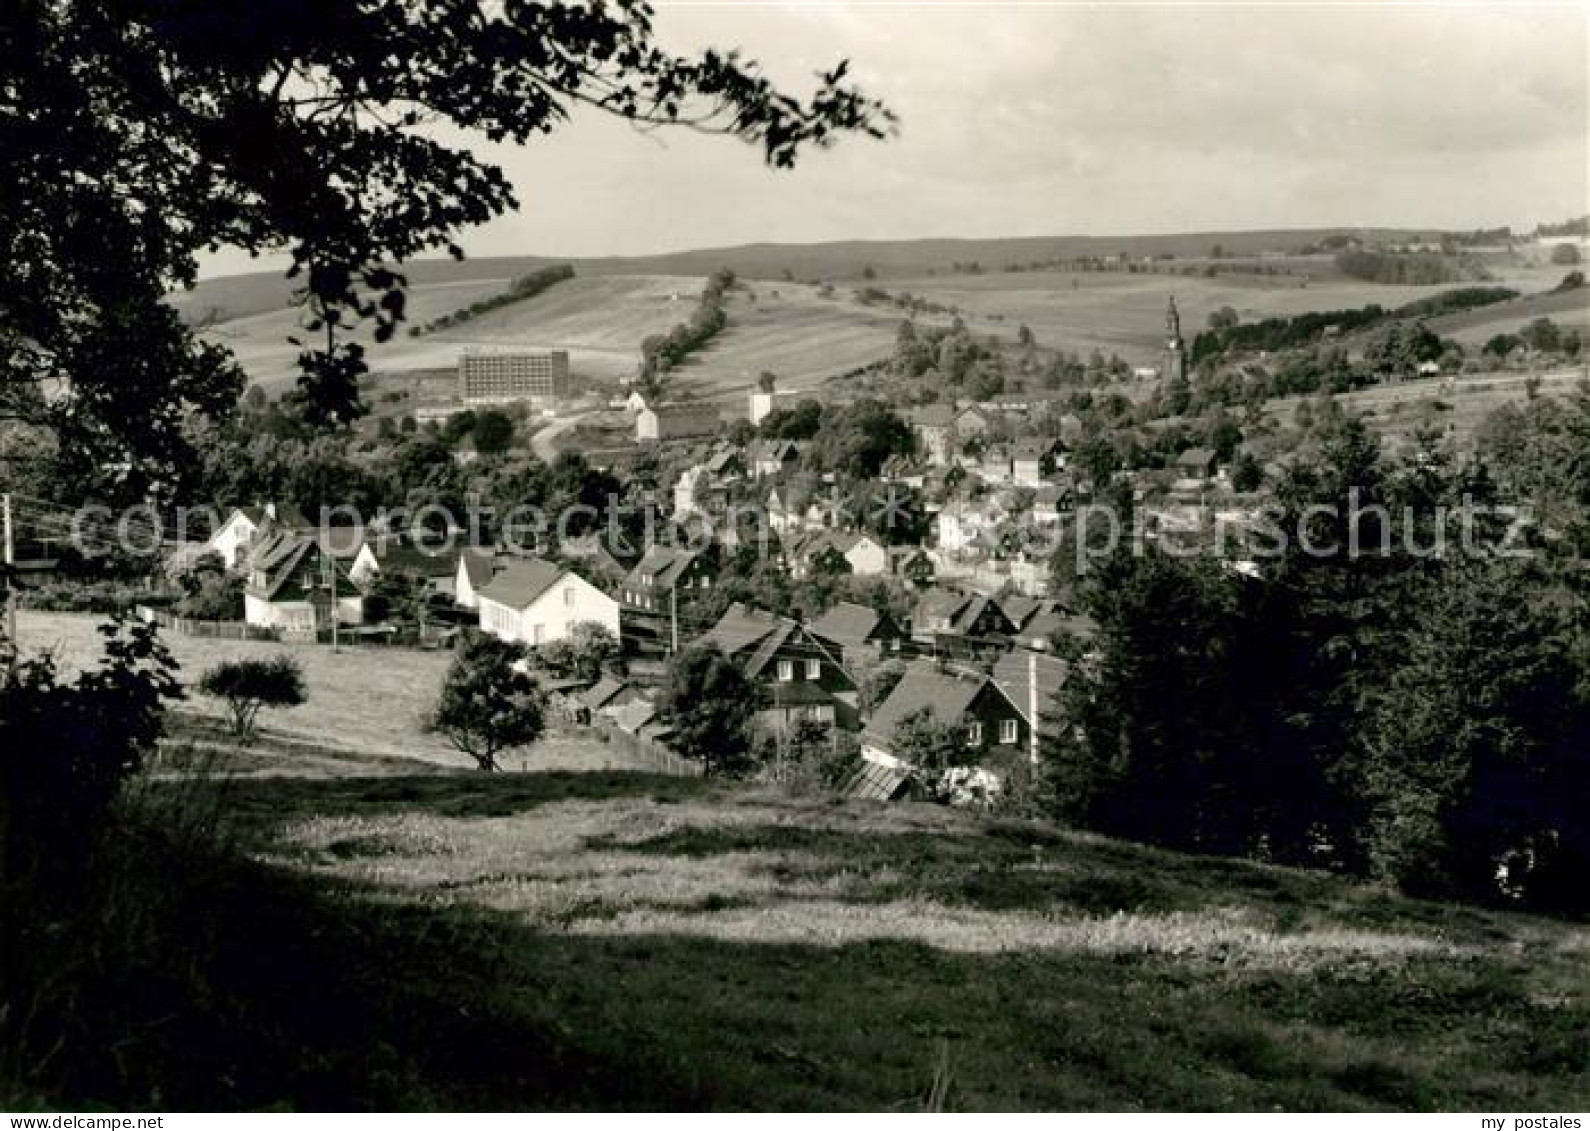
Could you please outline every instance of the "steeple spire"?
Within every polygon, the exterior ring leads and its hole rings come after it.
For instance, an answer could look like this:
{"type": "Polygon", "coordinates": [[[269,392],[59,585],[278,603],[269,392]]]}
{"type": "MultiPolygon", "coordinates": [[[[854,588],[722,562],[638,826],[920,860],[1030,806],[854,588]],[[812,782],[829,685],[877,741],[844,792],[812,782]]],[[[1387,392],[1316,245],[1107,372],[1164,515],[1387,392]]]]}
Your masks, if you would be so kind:
{"type": "Polygon", "coordinates": [[[1167,336],[1170,343],[1178,343],[1181,339],[1179,314],[1173,294],[1169,299],[1167,315],[1167,336]]]}

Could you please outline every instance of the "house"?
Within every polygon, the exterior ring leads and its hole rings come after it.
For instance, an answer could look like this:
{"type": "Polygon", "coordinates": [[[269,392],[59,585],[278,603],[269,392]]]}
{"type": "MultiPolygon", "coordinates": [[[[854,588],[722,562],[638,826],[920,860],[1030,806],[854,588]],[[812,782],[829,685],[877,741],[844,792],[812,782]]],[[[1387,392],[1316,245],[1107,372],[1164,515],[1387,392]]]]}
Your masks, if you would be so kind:
{"type": "Polygon", "coordinates": [[[607,629],[616,641],[620,634],[618,602],[576,574],[553,563],[534,558],[510,560],[499,573],[476,593],[481,629],[501,639],[536,646],[568,638],[574,625],[590,622],[607,629]]]}
{"type": "Polygon", "coordinates": [[[266,503],[259,505],[234,508],[206,543],[206,549],[219,555],[227,568],[242,571],[246,568],[246,558],[249,547],[269,528],[293,530],[307,533],[315,528],[314,524],[295,507],[289,504],[266,503]]]}
{"type": "Polygon", "coordinates": [[[732,482],[745,476],[746,466],[740,452],[732,447],[724,447],[716,450],[707,460],[703,466],[712,479],[720,483],[732,482]]]}
{"type": "Polygon", "coordinates": [[[467,609],[478,609],[478,591],[494,578],[496,554],[488,549],[466,548],[458,556],[453,588],[454,601],[460,606],[467,609]]]}
{"type": "Polygon", "coordinates": [[[1177,457],[1174,467],[1182,478],[1208,481],[1216,476],[1219,464],[1215,451],[1207,447],[1199,447],[1186,450],[1177,457]]]}
{"type": "Polygon", "coordinates": [[[775,476],[794,470],[800,463],[801,448],[795,441],[780,439],[761,439],[753,442],[749,447],[748,456],[752,474],[757,478],[775,476]]]}
{"type": "Polygon", "coordinates": [[[598,715],[609,716],[630,703],[645,698],[640,689],[622,679],[604,674],[596,684],[583,692],[581,698],[588,715],[593,719],[598,715]]]}
{"type": "Polygon", "coordinates": [[[676,403],[654,407],[647,406],[636,414],[636,442],[657,442],[714,435],[721,430],[722,423],[716,409],[712,405],[692,403],[676,403]]]}
{"type": "Polygon", "coordinates": [[[1034,492],[1032,505],[1029,514],[1034,525],[1045,526],[1059,524],[1069,499],[1065,489],[1057,486],[1041,486],[1034,492]]]}
{"type": "Polygon", "coordinates": [[[958,439],[963,440],[981,436],[987,433],[992,423],[988,413],[976,407],[968,407],[953,417],[953,427],[958,439]]]}
{"type": "Polygon", "coordinates": [[[1028,727],[1033,742],[1029,752],[1032,761],[1037,762],[1036,741],[1057,725],[1060,707],[1055,698],[1062,689],[1070,670],[1070,663],[1058,657],[1019,649],[1004,654],[993,666],[992,679],[1021,714],[1028,727]]]}
{"type": "Polygon", "coordinates": [[[1055,437],[1019,440],[1011,449],[1011,479],[1018,485],[1032,487],[1042,487],[1056,472],[1065,469],[1065,449],[1063,443],[1055,437]]]}
{"type": "Polygon", "coordinates": [[[861,737],[861,752],[867,761],[886,766],[900,766],[903,762],[894,745],[900,724],[912,716],[926,711],[938,724],[956,729],[964,744],[967,765],[1027,757],[1031,734],[1024,715],[994,680],[987,676],[941,668],[927,660],[913,661],[893,690],[865,725],[861,737]]]}
{"type": "Polygon", "coordinates": [[[793,619],[736,603],[695,643],[717,648],[737,664],[758,691],[757,723],[772,732],[781,733],[801,719],[849,728],[855,724],[857,696],[856,682],[840,661],[835,649],[793,619]]]}
{"type": "Polygon", "coordinates": [[[620,598],[625,605],[633,609],[649,612],[668,612],[670,594],[678,590],[710,589],[718,577],[715,563],[705,550],[692,550],[658,543],[651,546],[624,579],[620,588],[620,598]]]}
{"type": "Polygon", "coordinates": [[[927,469],[913,457],[898,454],[887,457],[880,469],[879,478],[884,483],[921,489],[924,485],[927,469]]]}
{"type": "Polygon", "coordinates": [[[648,409],[648,404],[644,395],[638,390],[632,389],[623,402],[624,409],[632,414],[638,414],[648,409]]]}
{"type": "Polygon", "coordinates": [[[959,642],[998,643],[1016,635],[1017,629],[995,600],[988,596],[939,587],[926,590],[917,606],[912,621],[913,638],[924,643],[940,645],[959,642]]]}
{"type": "Polygon", "coordinates": [[[910,410],[906,415],[906,420],[931,464],[943,466],[954,454],[956,436],[954,408],[943,404],[929,404],[910,410]]]}
{"type": "Polygon", "coordinates": [[[337,624],[356,625],[363,621],[363,597],[348,572],[348,563],[338,559],[316,539],[296,530],[272,527],[248,549],[247,562],[249,571],[244,590],[246,624],[256,627],[275,629],[290,638],[315,639],[321,629],[337,624]]]}
{"type": "Polygon", "coordinates": [[[813,573],[850,573],[859,576],[885,576],[889,571],[889,550],[872,535],[861,532],[819,529],[796,533],[787,539],[785,553],[793,576],[798,579],[813,573]]]}
{"type": "Polygon", "coordinates": [[[853,667],[857,661],[876,662],[899,655],[907,636],[889,614],[852,602],[840,602],[809,625],[810,633],[837,649],[841,662],[853,667]]]}
{"type": "Polygon", "coordinates": [[[360,587],[368,590],[379,577],[401,574],[424,578],[434,592],[456,597],[460,550],[444,547],[432,548],[395,536],[363,540],[349,565],[349,576],[360,587]]]}
{"type": "Polygon", "coordinates": [[[932,585],[936,577],[936,568],[930,555],[919,547],[895,547],[890,550],[890,572],[918,588],[932,585]]]}
{"type": "Polygon", "coordinates": [[[939,512],[935,521],[937,532],[937,548],[946,554],[959,555],[979,553],[994,542],[996,530],[1005,523],[1008,516],[1003,507],[990,498],[976,501],[957,500],[946,505],[939,512]]]}

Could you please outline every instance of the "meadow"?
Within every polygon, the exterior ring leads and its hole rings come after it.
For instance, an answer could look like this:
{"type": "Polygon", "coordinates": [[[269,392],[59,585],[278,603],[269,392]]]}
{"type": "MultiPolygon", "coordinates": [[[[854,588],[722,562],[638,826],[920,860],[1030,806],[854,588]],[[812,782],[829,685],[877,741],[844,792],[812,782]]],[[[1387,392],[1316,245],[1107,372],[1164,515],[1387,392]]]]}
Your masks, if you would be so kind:
{"type": "MultiPolygon", "coordinates": [[[[423,732],[422,718],[436,700],[451,653],[379,646],[344,646],[338,653],[325,645],[222,640],[186,636],[167,630],[161,637],[180,666],[178,677],[189,694],[179,707],[174,746],[197,744],[206,752],[230,745],[213,725],[225,715],[221,705],[191,691],[204,671],[222,660],[290,655],[302,666],[308,701],[297,708],[263,712],[260,721],[268,747],[307,760],[302,767],[236,756],[224,748],[226,768],[234,770],[246,764],[250,771],[296,772],[374,760],[411,770],[423,764],[460,770],[473,764],[439,736],[423,732]]],[[[96,662],[100,653],[99,618],[87,615],[47,613],[24,610],[18,616],[19,635],[28,652],[50,651],[63,671],[74,672],[96,662]]],[[[594,740],[556,732],[534,750],[534,764],[540,768],[585,770],[635,766],[634,761],[594,740]]]]}
{"type": "MultiPolygon", "coordinates": [[[[77,1024],[34,1105],[59,1097],[125,1109],[516,1109],[537,1108],[1574,1110],[1590,1082],[1590,935],[1585,924],[1416,901],[1326,874],[1164,852],[1053,826],[911,803],[883,805],[617,769],[589,739],[561,732],[525,751],[527,771],[482,776],[427,748],[407,717],[440,672],[440,655],[303,649],[311,705],[271,720],[260,743],[227,751],[208,717],[184,714],[161,764],[133,793],[134,831],[122,834],[93,929],[62,950],[77,1024]]],[[[69,667],[89,655],[88,618],[25,616],[21,629],[30,647],[54,636],[69,667]]],[[[273,647],[171,638],[186,677],[217,656],[273,647]]],[[[7,1081],[42,1075],[0,1062],[0,1092],[7,1081]]]]}

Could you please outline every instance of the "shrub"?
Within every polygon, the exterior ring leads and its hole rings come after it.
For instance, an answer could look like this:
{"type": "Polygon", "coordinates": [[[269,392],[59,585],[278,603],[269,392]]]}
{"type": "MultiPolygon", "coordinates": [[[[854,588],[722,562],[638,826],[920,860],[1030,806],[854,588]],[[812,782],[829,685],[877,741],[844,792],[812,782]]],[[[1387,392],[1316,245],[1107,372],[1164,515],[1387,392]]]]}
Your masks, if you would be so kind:
{"type": "Polygon", "coordinates": [[[245,741],[253,736],[258,713],[263,707],[284,708],[301,705],[306,699],[301,667],[293,657],[279,656],[270,660],[243,660],[223,662],[205,672],[198,686],[200,693],[225,701],[230,715],[230,726],[234,736],[245,741]]]}

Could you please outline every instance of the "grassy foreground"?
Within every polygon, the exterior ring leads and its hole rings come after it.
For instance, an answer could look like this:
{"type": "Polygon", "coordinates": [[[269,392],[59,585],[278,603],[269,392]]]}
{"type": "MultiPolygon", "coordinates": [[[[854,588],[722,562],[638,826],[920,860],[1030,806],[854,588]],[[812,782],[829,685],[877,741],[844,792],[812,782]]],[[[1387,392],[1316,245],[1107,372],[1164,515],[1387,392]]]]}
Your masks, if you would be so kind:
{"type": "Polygon", "coordinates": [[[537,1107],[918,1108],[936,1088],[953,1108],[1263,1108],[1574,1109],[1590,1091],[1590,933],[1579,925],[1414,902],[1321,875],[1169,854],[1037,825],[989,820],[930,807],[837,803],[624,772],[479,776],[441,771],[395,774],[234,779],[220,800],[238,824],[238,853],[164,860],[152,849],[115,904],[138,903],[136,931],[118,931],[74,1002],[96,1019],[93,1040],[57,1059],[36,1102],[86,1101],[116,1107],[537,1107]],[[182,869],[184,886],[150,876],[155,864],[182,869]]]}

